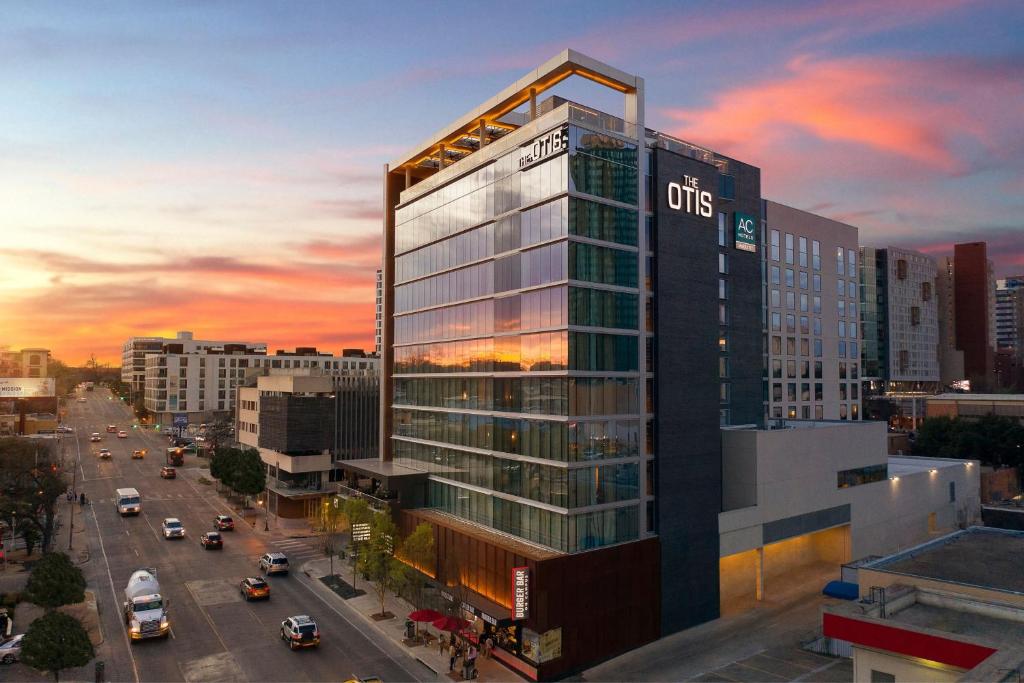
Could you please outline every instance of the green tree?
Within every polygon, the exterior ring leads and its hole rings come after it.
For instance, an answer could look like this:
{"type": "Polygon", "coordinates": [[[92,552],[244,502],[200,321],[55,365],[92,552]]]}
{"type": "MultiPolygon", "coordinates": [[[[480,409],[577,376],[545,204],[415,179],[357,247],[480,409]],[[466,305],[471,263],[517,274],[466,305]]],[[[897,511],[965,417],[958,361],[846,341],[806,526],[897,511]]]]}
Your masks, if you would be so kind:
{"type": "Polygon", "coordinates": [[[225,486],[233,489],[238,475],[242,455],[240,450],[235,448],[227,448],[217,452],[211,460],[211,464],[210,471],[212,476],[217,479],[225,486]]]}
{"type": "Polygon", "coordinates": [[[27,600],[48,610],[53,610],[62,605],[78,603],[83,601],[86,582],[80,569],[72,563],[69,557],[63,553],[53,552],[45,555],[34,565],[23,594],[27,600]]]}
{"type": "Polygon", "coordinates": [[[969,458],[979,460],[982,464],[996,467],[1011,466],[1024,469],[1024,427],[1014,418],[989,414],[975,419],[940,417],[927,418],[919,427],[913,449],[915,455],[952,458],[969,458]]]}
{"type": "Polygon", "coordinates": [[[403,541],[398,554],[400,558],[406,562],[407,584],[411,590],[414,606],[423,608],[423,591],[426,581],[425,573],[436,573],[436,563],[435,542],[433,528],[428,523],[420,523],[410,535],[403,541]]]}
{"type": "Polygon", "coordinates": [[[55,681],[59,681],[60,672],[67,669],[84,666],[94,657],[94,650],[86,630],[76,618],[60,612],[50,611],[31,623],[22,641],[20,659],[30,667],[52,673],[55,681]]]}
{"type": "Polygon", "coordinates": [[[350,534],[351,553],[353,558],[353,564],[352,587],[355,588],[357,568],[357,561],[356,559],[359,555],[359,547],[363,543],[355,540],[353,530],[356,525],[369,524],[373,516],[373,511],[365,500],[358,498],[347,498],[344,503],[343,510],[345,518],[350,534]]]}
{"type": "Polygon", "coordinates": [[[257,450],[249,448],[239,451],[235,473],[232,479],[231,487],[239,494],[247,496],[257,495],[266,488],[266,475],[263,463],[257,450]]]}
{"type": "Polygon", "coordinates": [[[359,569],[369,578],[380,601],[380,616],[385,614],[385,598],[388,590],[393,590],[404,581],[404,565],[395,558],[395,549],[399,543],[399,531],[388,513],[375,513],[371,522],[370,539],[364,543],[358,558],[359,569]]]}
{"type": "Polygon", "coordinates": [[[330,560],[330,573],[333,577],[334,558],[342,548],[339,543],[338,534],[344,530],[345,516],[344,507],[339,503],[342,499],[338,497],[333,497],[328,500],[324,500],[321,510],[320,526],[318,532],[320,549],[330,560]]]}
{"type": "Polygon", "coordinates": [[[40,539],[40,535],[35,526],[28,522],[22,522],[19,526],[19,533],[25,543],[26,555],[31,556],[40,539]]]}
{"type": "Polygon", "coordinates": [[[57,502],[67,489],[66,482],[52,442],[12,438],[0,438],[0,492],[0,518],[15,521],[19,529],[34,528],[40,540],[43,552],[47,552],[52,544],[57,514],[57,502]]]}

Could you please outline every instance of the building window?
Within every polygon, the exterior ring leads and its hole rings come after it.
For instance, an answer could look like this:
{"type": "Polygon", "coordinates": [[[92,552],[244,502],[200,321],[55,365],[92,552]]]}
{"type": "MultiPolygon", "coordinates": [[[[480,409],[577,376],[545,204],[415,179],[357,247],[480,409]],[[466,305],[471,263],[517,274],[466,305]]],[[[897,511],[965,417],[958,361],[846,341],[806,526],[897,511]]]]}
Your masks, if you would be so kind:
{"type": "Polygon", "coordinates": [[[910,309],[911,317],[911,325],[916,326],[920,325],[921,319],[921,314],[920,307],[916,306],[912,306],[910,309]]]}
{"type": "Polygon", "coordinates": [[[820,250],[820,242],[816,240],[812,240],[812,262],[813,270],[817,271],[821,271],[820,250]]]}
{"type": "Polygon", "coordinates": [[[786,337],[786,349],[787,355],[791,356],[796,355],[796,339],[792,337],[786,337]]]}
{"type": "Polygon", "coordinates": [[[921,282],[921,299],[924,301],[930,301],[932,297],[932,282],[921,282]]]}
{"type": "Polygon", "coordinates": [[[723,212],[718,212],[718,245],[722,247],[727,247],[726,228],[726,214],[723,212]]]}
{"type": "Polygon", "coordinates": [[[729,378],[729,358],[722,356],[719,359],[719,374],[720,378],[729,378]]]}
{"type": "Polygon", "coordinates": [[[813,285],[813,291],[821,293],[821,276],[818,274],[814,274],[812,279],[813,285]]]}
{"type": "Polygon", "coordinates": [[[771,241],[770,245],[771,249],[771,259],[774,261],[780,261],[780,231],[772,229],[770,233],[770,237],[771,241]]]}
{"type": "Polygon", "coordinates": [[[904,259],[898,259],[896,262],[896,270],[897,278],[901,280],[906,280],[908,271],[907,261],[904,259]]]}
{"type": "Polygon", "coordinates": [[[808,261],[807,238],[801,236],[799,239],[799,265],[802,267],[807,267],[808,261]]]}
{"type": "Polygon", "coordinates": [[[730,385],[727,383],[720,383],[720,403],[728,403],[730,399],[730,385]]]}
{"type": "Polygon", "coordinates": [[[782,338],[779,336],[772,336],[771,348],[773,354],[777,355],[781,354],[782,350],[782,338]]]}
{"type": "Polygon", "coordinates": [[[840,407],[840,420],[846,420],[848,416],[847,415],[848,410],[847,408],[847,404],[841,402],[840,407]]]}
{"type": "Polygon", "coordinates": [[[772,378],[781,379],[782,375],[782,361],[779,359],[772,359],[772,378]]]}
{"type": "Polygon", "coordinates": [[[845,255],[843,247],[837,247],[836,254],[836,266],[838,275],[845,275],[845,255]]]}
{"type": "Polygon", "coordinates": [[[781,331],[781,314],[778,312],[771,312],[771,326],[773,331],[781,331]]]}
{"type": "Polygon", "coordinates": [[[720,174],[719,179],[719,198],[727,200],[735,200],[735,176],[728,174],[720,174]]]}
{"type": "Polygon", "coordinates": [[[785,238],[785,262],[790,265],[794,264],[794,237],[791,233],[786,233],[785,238]]]}
{"type": "Polygon", "coordinates": [[[780,275],[781,271],[779,266],[771,266],[771,284],[775,285],[779,285],[781,281],[780,275]]]}
{"type": "Polygon", "coordinates": [[[720,324],[727,325],[729,321],[728,316],[728,306],[724,303],[719,303],[719,318],[720,324]]]}
{"type": "MultiPolygon", "coordinates": [[[[814,401],[823,401],[823,383],[814,383],[814,401]]],[[[815,378],[820,378],[819,376],[815,378]]]]}
{"type": "Polygon", "coordinates": [[[802,289],[808,289],[808,273],[805,271],[799,271],[799,287],[802,289]]]}
{"type": "Polygon", "coordinates": [[[796,383],[787,383],[787,401],[792,402],[796,402],[796,383]]]}
{"type": "Polygon", "coordinates": [[[728,274],[728,259],[726,254],[719,253],[719,272],[723,274],[728,274]]]}
{"type": "Polygon", "coordinates": [[[852,469],[837,471],[837,478],[838,488],[846,488],[875,482],[885,480],[888,475],[887,464],[875,465],[852,469]]]}
{"type": "Polygon", "coordinates": [[[823,420],[823,406],[819,405],[815,405],[815,420],[823,420]]]}
{"type": "Polygon", "coordinates": [[[818,358],[822,358],[822,340],[817,338],[813,340],[814,357],[818,358]]]}
{"type": "Polygon", "coordinates": [[[786,286],[791,288],[794,287],[794,270],[787,268],[786,271],[786,286]]]}
{"type": "Polygon", "coordinates": [[[719,298],[724,300],[728,298],[727,293],[727,280],[719,278],[719,298]]]}

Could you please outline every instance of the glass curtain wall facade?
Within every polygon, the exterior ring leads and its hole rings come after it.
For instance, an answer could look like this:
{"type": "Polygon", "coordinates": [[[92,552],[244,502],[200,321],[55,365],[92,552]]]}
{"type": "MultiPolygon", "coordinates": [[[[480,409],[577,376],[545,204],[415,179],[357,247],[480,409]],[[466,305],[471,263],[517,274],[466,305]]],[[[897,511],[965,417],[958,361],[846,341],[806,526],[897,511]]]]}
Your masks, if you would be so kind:
{"type": "Polygon", "coordinates": [[[564,130],[566,149],[534,163],[523,163],[518,144],[446,184],[401,204],[395,211],[393,426],[392,445],[394,462],[430,473],[428,506],[562,552],[576,552],[639,538],[641,428],[639,322],[639,154],[636,144],[612,133],[564,123],[566,106],[542,117],[552,121],[548,133],[564,130]]]}

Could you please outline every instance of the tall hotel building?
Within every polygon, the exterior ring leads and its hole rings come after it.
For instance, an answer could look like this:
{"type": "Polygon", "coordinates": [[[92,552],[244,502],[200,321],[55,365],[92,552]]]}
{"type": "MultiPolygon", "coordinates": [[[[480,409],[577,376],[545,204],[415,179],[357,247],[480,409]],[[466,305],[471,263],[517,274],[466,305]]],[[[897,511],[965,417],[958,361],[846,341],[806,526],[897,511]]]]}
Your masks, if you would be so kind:
{"type": "Polygon", "coordinates": [[[858,228],[767,200],[763,205],[766,224],[764,251],[764,293],[766,329],[765,400],[767,417],[773,419],[860,420],[860,338],[858,326],[858,228]]]}
{"type": "Polygon", "coordinates": [[[467,589],[463,602],[500,629],[515,655],[500,647],[497,656],[530,677],[555,677],[719,615],[720,423],[749,424],[761,421],[762,342],[760,169],[644,128],[644,81],[572,51],[564,51],[385,167],[382,359],[383,364],[381,462],[361,465],[395,491],[405,479],[427,479],[425,502],[402,510],[402,527],[428,521],[438,533],[437,579],[467,589]],[[541,93],[572,75],[582,77],[624,95],[623,118],[541,93]]]}

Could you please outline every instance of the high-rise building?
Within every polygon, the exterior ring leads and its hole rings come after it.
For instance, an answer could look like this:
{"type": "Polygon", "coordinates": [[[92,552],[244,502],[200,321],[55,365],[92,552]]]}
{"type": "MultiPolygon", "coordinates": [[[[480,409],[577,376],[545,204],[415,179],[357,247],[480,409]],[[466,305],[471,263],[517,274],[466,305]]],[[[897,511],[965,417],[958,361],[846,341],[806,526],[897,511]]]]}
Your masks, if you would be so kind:
{"type": "Polygon", "coordinates": [[[381,353],[382,339],[383,298],[383,277],[381,269],[377,269],[375,276],[376,285],[375,290],[375,349],[374,353],[379,357],[381,353]]]}
{"type": "Polygon", "coordinates": [[[762,254],[765,275],[766,339],[766,414],[769,418],[810,419],[860,419],[860,353],[858,265],[858,228],[767,200],[763,205],[766,224],[766,245],[762,254]]]}
{"type": "Polygon", "coordinates": [[[965,379],[963,353],[956,344],[955,279],[953,259],[949,257],[941,257],[938,262],[936,289],[939,349],[940,383],[943,388],[949,388],[955,383],[965,379]]]}
{"type": "Polygon", "coordinates": [[[1021,351],[1022,341],[1020,331],[1024,324],[1024,320],[1019,319],[1020,301],[1024,294],[1024,275],[996,280],[996,330],[997,350],[1021,351]]]}
{"type": "Polygon", "coordinates": [[[964,370],[973,390],[984,390],[992,385],[994,372],[995,330],[995,285],[992,264],[987,258],[987,246],[985,242],[960,243],[954,246],[955,297],[956,321],[956,344],[964,353],[964,370]]]}
{"type": "Polygon", "coordinates": [[[861,247],[862,329],[865,388],[872,393],[898,394],[909,392],[935,393],[940,389],[939,332],[939,302],[936,294],[938,267],[935,258],[919,252],[891,246],[883,249],[861,247]]]}
{"type": "Polygon", "coordinates": [[[760,169],[644,127],[643,80],[567,50],[390,164],[387,170],[383,281],[381,461],[346,463],[395,487],[404,476],[427,478],[426,507],[402,510],[402,527],[428,521],[438,531],[438,580],[467,588],[463,603],[511,632],[516,668],[546,678],[719,615],[720,424],[757,424],[763,420],[760,169]],[[625,95],[620,118],[555,96],[538,102],[538,94],[571,75],[589,79],[625,95]],[[525,586],[542,600],[522,602],[525,586]]]}

